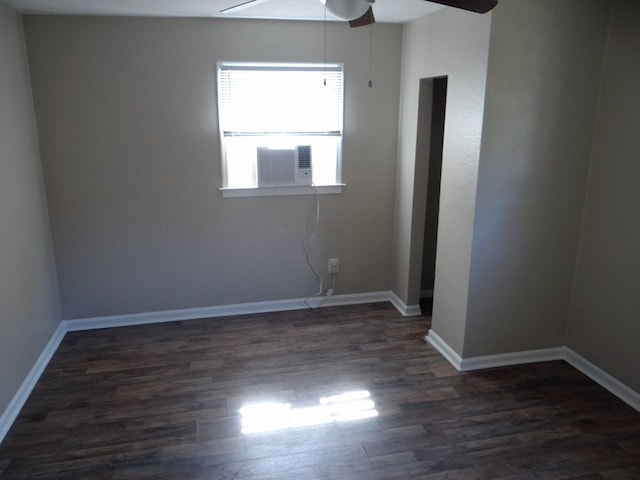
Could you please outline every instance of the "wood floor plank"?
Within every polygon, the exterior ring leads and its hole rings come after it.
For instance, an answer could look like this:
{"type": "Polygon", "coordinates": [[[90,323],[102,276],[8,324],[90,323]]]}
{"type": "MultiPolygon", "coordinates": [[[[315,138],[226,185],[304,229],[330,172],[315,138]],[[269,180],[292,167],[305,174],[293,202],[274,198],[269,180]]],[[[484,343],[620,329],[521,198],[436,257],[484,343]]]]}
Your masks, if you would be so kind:
{"type": "Polygon", "coordinates": [[[431,323],[428,316],[402,318],[390,304],[376,304],[208,319],[67,333],[0,448],[0,480],[29,479],[181,480],[186,479],[406,480],[479,479],[521,480],[536,479],[613,480],[640,479],[640,414],[564,362],[549,362],[468,373],[457,372],[440,354],[422,340],[431,323]],[[276,431],[243,434],[242,407],[270,402],[272,409],[256,416],[258,429],[269,423],[276,431]],[[329,408],[345,410],[348,406],[369,418],[339,422],[329,408]],[[359,400],[350,403],[331,396],[358,390],[359,400]],[[295,427],[295,422],[310,423],[329,422],[295,427]],[[310,420],[320,411],[322,420],[310,420]]]}

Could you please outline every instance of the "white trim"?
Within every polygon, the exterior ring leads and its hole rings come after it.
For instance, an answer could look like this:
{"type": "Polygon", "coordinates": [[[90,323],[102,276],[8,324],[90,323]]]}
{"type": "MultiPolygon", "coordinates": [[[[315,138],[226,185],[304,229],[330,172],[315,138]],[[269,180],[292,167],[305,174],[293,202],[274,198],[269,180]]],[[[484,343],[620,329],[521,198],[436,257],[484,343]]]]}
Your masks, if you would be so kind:
{"type": "Polygon", "coordinates": [[[427,334],[424,338],[426,342],[433,346],[443,357],[453,365],[456,370],[461,371],[462,359],[455,351],[455,350],[448,345],[434,330],[430,329],[427,334]]]}
{"type": "Polygon", "coordinates": [[[401,311],[401,312],[405,317],[418,316],[422,315],[422,313],[420,305],[407,305],[404,310],[405,311],[401,311]]]}
{"type": "Polygon", "coordinates": [[[68,331],[81,331],[117,327],[162,323],[194,319],[213,318],[228,316],[291,310],[304,308],[304,303],[290,300],[260,302],[185,309],[107,316],[68,320],[65,321],[68,331]]]}
{"type": "Polygon", "coordinates": [[[424,339],[432,346],[459,371],[469,371],[490,368],[556,360],[563,360],[590,378],[604,388],[636,410],[640,412],[640,393],[633,390],[583,357],[566,346],[554,348],[524,351],[492,355],[463,358],[454,351],[432,328],[424,339]]]}
{"type": "Polygon", "coordinates": [[[371,292],[356,294],[350,294],[334,295],[330,297],[320,297],[322,300],[322,304],[317,306],[327,307],[338,306],[352,305],[368,303],[391,302],[390,297],[391,299],[392,292],[388,291],[380,291],[378,292],[371,292]]]}
{"type": "MultiPolygon", "coordinates": [[[[305,309],[310,307],[305,303],[303,298],[293,299],[236,304],[207,307],[121,315],[88,318],[64,321],[67,331],[79,331],[115,327],[161,323],[193,319],[212,318],[240,315],[305,309]]],[[[385,291],[356,294],[335,295],[330,297],[313,297],[308,300],[308,304],[315,308],[324,307],[390,301],[391,292],[385,291]]]]}
{"type": "Polygon", "coordinates": [[[422,314],[421,310],[420,305],[408,305],[403,301],[393,292],[389,292],[389,296],[388,301],[390,301],[393,305],[402,315],[406,317],[415,316],[419,316],[422,314]]]}
{"type": "Polygon", "coordinates": [[[310,186],[282,186],[266,187],[244,188],[220,188],[223,198],[259,197],[270,196],[308,195],[323,194],[341,194],[346,184],[336,184],[334,185],[310,186]]]}
{"type": "Polygon", "coordinates": [[[564,360],[613,394],[640,413],[640,393],[633,390],[609,374],[569,348],[565,346],[565,356],[564,360]]]}
{"type": "Polygon", "coordinates": [[[564,360],[564,347],[553,348],[523,351],[492,355],[463,358],[461,364],[460,371],[470,371],[497,367],[518,365],[530,363],[551,361],[564,360]]]}
{"type": "Polygon", "coordinates": [[[60,322],[47,344],[6,408],[0,417],[0,443],[2,442],[28,398],[36,384],[61,342],[66,332],[64,322],[60,322]]]}

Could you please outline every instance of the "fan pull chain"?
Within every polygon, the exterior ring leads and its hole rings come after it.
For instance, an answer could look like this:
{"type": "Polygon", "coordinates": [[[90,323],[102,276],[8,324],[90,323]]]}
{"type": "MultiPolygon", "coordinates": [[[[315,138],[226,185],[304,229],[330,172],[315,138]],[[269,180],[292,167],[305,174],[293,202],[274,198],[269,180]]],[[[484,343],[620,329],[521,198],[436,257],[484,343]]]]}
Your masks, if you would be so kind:
{"type": "Polygon", "coordinates": [[[368,87],[371,88],[373,87],[372,75],[373,65],[373,22],[370,26],[369,52],[369,76],[368,87]]]}
{"type": "Polygon", "coordinates": [[[324,76],[323,85],[326,86],[327,82],[326,78],[327,56],[327,11],[326,2],[324,2],[324,20],[323,24],[324,32],[323,46],[324,50],[323,54],[324,68],[324,76]]]}

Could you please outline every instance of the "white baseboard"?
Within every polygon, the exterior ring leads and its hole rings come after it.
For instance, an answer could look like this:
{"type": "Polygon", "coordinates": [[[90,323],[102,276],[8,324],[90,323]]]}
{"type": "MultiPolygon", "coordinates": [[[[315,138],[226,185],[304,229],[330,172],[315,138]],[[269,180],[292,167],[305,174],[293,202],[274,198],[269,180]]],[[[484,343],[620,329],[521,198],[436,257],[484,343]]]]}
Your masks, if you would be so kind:
{"type": "Polygon", "coordinates": [[[633,390],[592,363],[566,346],[564,360],[616,396],[636,410],[640,413],[640,393],[633,390]]]}
{"type": "Polygon", "coordinates": [[[420,305],[408,305],[403,301],[393,292],[388,292],[389,296],[388,301],[390,301],[393,305],[403,316],[407,317],[414,316],[418,316],[422,314],[421,310],[420,305]]]}
{"type": "Polygon", "coordinates": [[[462,358],[456,353],[454,349],[449,346],[436,332],[430,329],[425,337],[424,336],[425,341],[431,345],[446,359],[459,371],[462,371],[462,358]]]}
{"type": "MultiPolygon", "coordinates": [[[[350,294],[334,295],[330,297],[315,297],[310,300],[311,305],[322,307],[327,307],[353,305],[369,303],[390,302],[393,294],[391,291],[381,291],[377,292],[373,292],[354,294],[350,294]]],[[[306,306],[301,307],[306,309],[306,306]]]]}
{"type": "Polygon", "coordinates": [[[67,331],[82,331],[106,328],[153,324],[195,319],[214,318],[229,316],[292,310],[307,308],[304,303],[304,299],[299,300],[292,300],[270,301],[197,308],[193,308],[108,316],[68,320],[64,321],[67,331]]]}
{"type": "Polygon", "coordinates": [[[555,348],[541,349],[507,353],[501,354],[463,358],[461,364],[461,371],[469,371],[506,366],[518,365],[530,363],[551,361],[564,360],[565,347],[557,347],[555,348]]]}
{"type": "Polygon", "coordinates": [[[525,351],[493,355],[462,358],[433,330],[429,330],[425,340],[447,359],[458,371],[470,371],[482,369],[547,361],[562,360],[568,363],[636,410],[640,413],[640,393],[633,390],[566,346],[554,348],[525,351]]]}
{"type": "MultiPolygon", "coordinates": [[[[196,308],[99,317],[69,320],[63,322],[67,331],[79,331],[126,326],[171,322],[192,319],[215,318],[230,316],[306,309],[310,307],[305,302],[305,298],[235,304],[200,308],[196,308]]],[[[372,303],[391,301],[392,292],[386,291],[355,294],[336,295],[329,297],[313,297],[308,299],[307,303],[314,308],[372,303]]]]}
{"type": "Polygon", "coordinates": [[[0,417],[0,443],[1,443],[11,427],[35,386],[61,342],[66,332],[62,321],[55,331],[32,368],[5,410],[0,417]]]}

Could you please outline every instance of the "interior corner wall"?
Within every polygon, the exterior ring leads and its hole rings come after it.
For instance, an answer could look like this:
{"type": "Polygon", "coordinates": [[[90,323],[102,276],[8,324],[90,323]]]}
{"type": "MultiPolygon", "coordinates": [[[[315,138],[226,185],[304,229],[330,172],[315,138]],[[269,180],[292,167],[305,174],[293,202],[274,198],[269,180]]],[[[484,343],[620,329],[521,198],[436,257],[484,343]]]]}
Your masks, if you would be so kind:
{"type": "Polygon", "coordinates": [[[452,348],[461,353],[464,334],[478,163],[480,150],[491,15],[478,15],[454,9],[446,8],[404,25],[402,62],[403,63],[395,211],[394,217],[393,268],[393,291],[408,304],[417,302],[420,288],[419,280],[410,282],[411,267],[420,268],[420,257],[412,247],[412,238],[424,223],[425,205],[418,209],[413,208],[416,181],[425,183],[428,178],[416,178],[416,154],[420,79],[447,76],[448,86],[443,153],[443,157],[432,327],[452,348]]]}
{"type": "MultiPolygon", "coordinates": [[[[323,62],[323,24],[319,22],[170,18],[26,16],[24,20],[59,280],[64,319],[74,319],[299,298],[317,292],[318,286],[300,245],[308,225],[313,228],[314,195],[252,198],[221,198],[220,146],[217,116],[216,61],[323,62]]],[[[327,24],[327,61],[345,64],[345,125],[343,149],[343,179],[347,185],[341,195],[320,195],[320,218],[310,255],[319,272],[326,272],[328,256],[341,258],[335,290],[336,295],[391,290],[390,256],[400,83],[401,25],[376,24],[373,49],[373,88],[369,88],[369,29],[350,29],[345,22],[327,24]]]]}
{"type": "Polygon", "coordinates": [[[5,410],[34,365],[58,326],[61,320],[57,284],[38,146],[38,141],[21,20],[19,14],[0,4],[0,109],[0,364],[0,414],[5,410]]]}
{"type": "Polygon", "coordinates": [[[565,335],[591,148],[602,61],[611,2],[598,0],[510,0],[499,3],[493,14],[482,149],[479,172],[464,357],[469,357],[555,347],[565,345],[565,335]]]}
{"type": "Polygon", "coordinates": [[[640,122],[640,5],[636,0],[615,0],[604,64],[593,151],[575,279],[568,332],[568,346],[572,349],[636,391],[640,392],[640,251],[640,163],[639,159],[640,141],[638,130],[640,122]]]}

